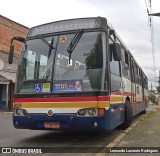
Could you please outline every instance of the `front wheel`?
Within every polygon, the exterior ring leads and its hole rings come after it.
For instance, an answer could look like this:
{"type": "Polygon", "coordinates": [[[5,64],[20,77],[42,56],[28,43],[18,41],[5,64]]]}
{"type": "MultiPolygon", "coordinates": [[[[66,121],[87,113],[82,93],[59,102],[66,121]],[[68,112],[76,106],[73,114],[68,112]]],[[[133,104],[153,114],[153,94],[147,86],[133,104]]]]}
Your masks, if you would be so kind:
{"type": "Polygon", "coordinates": [[[128,101],[126,101],[125,104],[125,116],[124,123],[121,125],[120,126],[121,129],[126,129],[131,125],[133,118],[133,111],[131,105],[132,104],[128,101]]]}

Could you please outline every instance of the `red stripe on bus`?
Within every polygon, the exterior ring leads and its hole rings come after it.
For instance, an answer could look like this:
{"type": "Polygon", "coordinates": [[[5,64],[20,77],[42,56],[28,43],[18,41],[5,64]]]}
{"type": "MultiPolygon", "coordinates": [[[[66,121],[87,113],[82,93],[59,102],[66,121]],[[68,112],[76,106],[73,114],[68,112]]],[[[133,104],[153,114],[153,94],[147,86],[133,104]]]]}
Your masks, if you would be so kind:
{"type": "Polygon", "coordinates": [[[86,97],[51,97],[35,98],[14,98],[14,102],[63,102],[78,101],[109,101],[110,97],[108,96],[97,96],[99,97],[95,96],[88,96],[86,97]]]}
{"type": "Polygon", "coordinates": [[[135,96],[136,94],[128,92],[124,92],[124,95],[127,96],[135,96]]]}
{"type": "MultiPolygon", "coordinates": [[[[135,96],[135,94],[130,92],[123,92],[123,94],[122,95],[127,96],[135,96]]],[[[110,93],[113,95],[121,95],[121,91],[120,93],[120,91],[114,91],[110,93]]]]}
{"type": "Polygon", "coordinates": [[[121,95],[121,91],[111,91],[111,94],[114,95],[121,95]]]}
{"type": "Polygon", "coordinates": [[[98,96],[98,101],[110,101],[110,96],[98,96]]]}

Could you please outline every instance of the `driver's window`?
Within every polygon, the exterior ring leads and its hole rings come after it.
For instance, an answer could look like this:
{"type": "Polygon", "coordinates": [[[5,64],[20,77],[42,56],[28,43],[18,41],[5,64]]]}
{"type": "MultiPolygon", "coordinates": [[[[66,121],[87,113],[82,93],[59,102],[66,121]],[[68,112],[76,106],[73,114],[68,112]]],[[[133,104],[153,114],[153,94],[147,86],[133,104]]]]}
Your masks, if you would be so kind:
{"type": "MultiPolygon", "coordinates": [[[[47,75],[47,73],[49,74],[49,72],[47,72],[45,71],[48,70],[53,70],[52,69],[52,65],[51,68],[47,67],[47,60],[48,60],[47,56],[43,55],[40,56],[40,61],[39,74],[39,79],[42,79],[46,77],[47,75]],[[49,69],[47,69],[47,68],[48,68],[49,69]]],[[[51,73],[51,71],[50,71],[50,75],[51,73]]],[[[49,76],[49,75],[48,75],[48,76],[49,76]]]]}
{"type": "Polygon", "coordinates": [[[25,54],[27,55],[26,58],[26,80],[33,80],[34,79],[35,65],[36,53],[30,50],[27,50],[29,51],[25,54]]]}

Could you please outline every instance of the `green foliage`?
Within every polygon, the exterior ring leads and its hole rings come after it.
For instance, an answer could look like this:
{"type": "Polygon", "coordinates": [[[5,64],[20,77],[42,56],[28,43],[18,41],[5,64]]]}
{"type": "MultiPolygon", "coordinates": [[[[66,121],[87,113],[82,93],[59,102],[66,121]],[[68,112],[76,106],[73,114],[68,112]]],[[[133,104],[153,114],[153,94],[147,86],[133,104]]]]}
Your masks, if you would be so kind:
{"type": "Polygon", "coordinates": [[[157,86],[159,87],[155,87],[157,88],[157,92],[160,93],[160,86],[157,86]]]}
{"type": "Polygon", "coordinates": [[[155,102],[156,96],[155,95],[151,93],[149,96],[149,101],[155,102]]]}
{"type": "Polygon", "coordinates": [[[156,98],[155,104],[158,105],[159,104],[159,100],[157,99],[156,98]]]}

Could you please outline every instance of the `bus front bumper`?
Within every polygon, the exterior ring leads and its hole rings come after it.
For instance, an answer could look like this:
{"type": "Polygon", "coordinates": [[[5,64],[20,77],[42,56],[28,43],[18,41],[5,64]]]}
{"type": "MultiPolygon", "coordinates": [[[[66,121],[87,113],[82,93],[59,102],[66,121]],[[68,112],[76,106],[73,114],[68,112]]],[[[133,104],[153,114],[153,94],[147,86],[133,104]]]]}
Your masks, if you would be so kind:
{"type": "Polygon", "coordinates": [[[13,124],[15,128],[24,129],[43,130],[53,130],[72,131],[91,131],[89,130],[98,131],[103,131],[110,130],[109,127],[109,118],[107,121],[107,115],[90,117],[89,116],[85,117],[78,116],[74,114],[67,115],[57,114],[57,115],[55,114],[51,117],[49,117],[45,114],[29,114],[27,115],[22,116],[18,115],[13,115],[13,124]],[[46,128],[45,123],[50,124],[50,123],[54,124],[54,123],[59,125],[57,126],[53,126],[46,128]]]}

